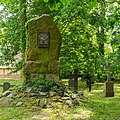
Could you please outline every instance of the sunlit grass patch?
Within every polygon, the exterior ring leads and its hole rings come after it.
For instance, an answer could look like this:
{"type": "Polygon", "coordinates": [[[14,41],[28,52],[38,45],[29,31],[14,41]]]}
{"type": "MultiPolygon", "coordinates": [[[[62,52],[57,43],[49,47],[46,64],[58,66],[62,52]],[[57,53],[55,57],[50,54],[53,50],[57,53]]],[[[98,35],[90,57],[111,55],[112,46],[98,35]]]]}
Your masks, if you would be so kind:
{"type": "Polygon", "coordinates": [[[11,84],[16,84],[14,85],[19,84],[23,84],[23,80],[19,79],[7,79],[9,78],[5,79],[0,78],[0,84],[3,84],[5,82],[9,82],[11,84]]]}
{"type": "Polygon", "coordinates": [[[44,109],[40,111],[42,112],[38,112],[40,113],[35,115],[31,118],[42,120],[86,120],[90,118],[92,114],[92,113],[91,111],[84,108],[84,109],[80,107],[76,108],[63,108],[62,110],[58,109],[44,109]]]}
{"type": "MultiPolygon", "coordinates": [[[[28,108],[26,107],[20,107],[4,108],[0,108],[0,120],[10,120],[8,119],[15,120],[120,120],[120,84],[114,84],[114,88],[115,96],[113,97],[105,97],[104,90],[104,83],[96,83],[93,85],[92,86],[92,90],[93,91],[89,92],[87,87],[86,89],[86,85],[85,82],[79,82],[79,90],[83,90],[84,94],[84,97],[86,101],[83,105],[74,107],[69,107],[65,105],[57,106],[55,105],[51,108],[42,109],[34,106],[28,108]]],[[[30,102],[30,100],[27,100],[26,104],[27,106],[30,102]]],[[[14,82],[12,79],[11,82],[14,82]]],[[[64,82],[66,82],[65,80],[64,82]]]]}
{"type": "Polygon", "coordinates": [[[85,95],[87,96],[89,100],[87,104],[88,109],[89,109],[93,112],[93,116],[91,116],[90,120],[120,120],[120,113],[119,115],[120,107],[120,92],[119,88],[120,84],[114,84],[114,88],[115,96],[113,97],[105,97],[104,90],[104,83],[99,86],[97,86],[97,89],[95,89],[96,87],[93,88],[91,92],[85,91],[85,95]]]}
{"type": "Polygon", "coordinates": [[[81,108],[83,107],[78,107],[74,108],[73,110],[71,110],[73,114],[73,118],[75,119],[75,118],[79,120],[79,119],[82,120],[86,120],[90,118],[93,114],[93,112],[85,107],[81,108]]]}
{"type": "Polygon", "coordinates": [[[31,114],[32,115],[29,110],[21,107],[17,107],[13,108],[0,108],[0,120],[24,120],[28,118],[31,118],[31,114]]]}
{"type": "MultiPolygon", "coordinates": [[[[9,82],[11,86],[12,85],[22,85],[23,84],[23,80],[17,79],[11,79],[7,78],[7,79],[0,78],[0,85],[3,85],[5,81],[6,82],[9,82]]],[[[4,87],[0,86],[0,96],[2,94],[3,88],[4,87]]]]}

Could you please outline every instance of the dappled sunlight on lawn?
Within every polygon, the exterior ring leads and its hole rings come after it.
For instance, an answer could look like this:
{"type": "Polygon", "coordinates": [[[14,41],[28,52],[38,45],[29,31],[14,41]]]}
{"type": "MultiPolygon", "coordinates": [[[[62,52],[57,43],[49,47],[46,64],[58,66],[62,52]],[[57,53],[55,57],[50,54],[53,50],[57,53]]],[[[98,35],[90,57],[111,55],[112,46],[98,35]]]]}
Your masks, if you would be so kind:
{"type": "Polygon", "coordinates": [[[120,92],[120,84],[115,84],[114,87],[116,91],[120,92]]]}
{"type": "Polygon", "coordinates": [[[23,84],[24,81],[21,79],[12,79],[6,78],[8,79],[1,79],[0,77],[0,84],[3,84],[5,82],[9,82],[11,84],[18,85],[19,84],[23,84]]]}
{"type": "Polygon", "coordinates": [[[93,113],[92,112],[93,116],[90,117],[90,120],[120,120],[120,112],[119,114],[120,108],[120,84],[114,84],[114,88],[115,96],[113,97],[105,97],[104,90],[104,85],[103,83],[101,87],[101,85],[96,87],[98,88],[96,89],[95,90],[96,86],[92,90],[91,92],[85,91],[85,94],[88,98],[88,109],[90,109],[93,113]]]}
{"type": "Polygon", "coordinates": [[[36,114],[37,113],[33,114],[33,115],[32,119],[39,120],[63,120],[61,119],[66,120],[75,120],[73,119],[78,120],[85,120],[89,119],[92,115],[93,114],[90,110],[80,109],[78,110],[77,108],[77,111],[72,113],[71,110],[67,109],[43,109],[43,110],[36,114]]]}
{"type": "MultiPolygon", "coordinates": [[[[30,113],[30,117],[29,115],[25,116],[24,114],[24,116],[25,119],[22,120],[120,120],[120,112],[119,114],[120,108],[120,84],[114,84],[115,97],[105,97],[104,90],[104,83],[96,83],[93,85],[92,86],[92,91],[90,92],[89,93],[88,88],[84,88],[85,84],[80,83],[79,89],[83,89],[84,95],[83,97],[85,101],[79,106],[73,106],[71,107],[64,104],[56,106],[56,103],[54,106],[50,107],[48,105],[48,107],[44,109],[42,108],[36,109],[36,107],[32,110],[31,108],[30,113]]],[[[26,108],[21,108],[21,112],[19,109],[18,113],[20,112],[21,115],[22,109],[24,110],[26,108]]],[[[10,114],[8,110],[7,112],[11,115],[8,116],[11,116],[13,111],[13,109],[10,114]]],[[[16,83],[16,81],[12,80],[11,81],[11,82],[16,83]]],[[[3,114],[2,109],[1,110],[2,114],[1,115],[3,114]]]]}
{"type": "Polygon", "coordinates": [[[95,92],[99,93],[97,92],[101,93],[102,92],[103,94],[103,90],[95,90],[91,91],[94,93],[95,92]]]}
{"type": "MultiPolygon", "coordinates": [[[[92,113],[90,110],[83,110],[83,112],[82,110],[78,116],[80,116],[77,118],[81,118],[84,119],[91,118],[89,117],[93,114],[92,113]]],[[[78,115],[74,114],[75,117],[78,117],[76,116],[78,115]]]]}
{"type": "Polygon", "coordinates": [[[114,87],[115,96],[116,98],[120,98],[120,84],[115,84],[114,87]]]}
{"type": "MultiPolygon", "coordinates": [[[[16,86],[21,85],[23,84],[23,80],[19,79],[14,79],[8,78],[4,79],[6,78],[2,79],[4,78],[0,78],[0,85],[2,85],[6,82],[10,83],[10,85],[18,85],[16,86]]],[[[0,86],[0,96],[2,94],[3,88],[4,87],[0,86]]]]}
{"type": "Polygon", "coordinates": [[[115,93],[115,96],[113,96],[120,99],[120,93],[115,93]]]}

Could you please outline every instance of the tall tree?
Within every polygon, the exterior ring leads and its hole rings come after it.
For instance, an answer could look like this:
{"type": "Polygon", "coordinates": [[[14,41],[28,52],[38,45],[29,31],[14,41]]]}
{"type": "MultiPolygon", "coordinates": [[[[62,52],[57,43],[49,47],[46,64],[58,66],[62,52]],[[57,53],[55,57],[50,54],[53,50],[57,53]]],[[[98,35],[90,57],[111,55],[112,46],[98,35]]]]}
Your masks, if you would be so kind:
{"type": "Polygon", "coordinates": [[[21,25],[20,24],[21,28],[21,49],[23,56],[24,56],[26,48],[26,29],[25,25],[27,20],[26,13],[26,3],[27,5],[26,0],[21,0],[20,3],[20,13],[21,13],[20,17],[20,21],[21,25]]]}
{"type": "MultiPolygon", "coordinates": [[[[120,23],[119,18],[120,8],[119,1],[115,0],[96,1],[96,0],[91,1],[89,0],[60,0],[33,0],[35,1],[27,0],[8,0],[1,5],[4,6],[2,12],[0,24],[4,31],[1,50],[2,50],[4,60],[10,62],[9,60],[14,60],[13,57],[21,48],[24,55],[26,46],[25,31],[25,22],[32,18],[37,17],[44,13],[49,14],[53,17],[61,33],[62,37],[62,45],[60,57],[61,65],[61,73],[63,76],[69,73],[69,70],[72,69],[73,70],[76,66],[82,72],[91,74],[96,77],[98,73],[102,75],[104,74],[104,63],[105,59],[111,61],[111,62],[115,61],[119,61],[119,25],[120,23]],[[110,53],[108,48],[106,47],[107,45],[111,46],[114,52],[110,53]]],[[[120,71],[118,69],[120,65],[117,65],[116,71],[120,71]]],[[[118,72],[114,73],[118,75],[118,72]]],[[[115,67],[114,68],[115,71],[115,67]]]]}

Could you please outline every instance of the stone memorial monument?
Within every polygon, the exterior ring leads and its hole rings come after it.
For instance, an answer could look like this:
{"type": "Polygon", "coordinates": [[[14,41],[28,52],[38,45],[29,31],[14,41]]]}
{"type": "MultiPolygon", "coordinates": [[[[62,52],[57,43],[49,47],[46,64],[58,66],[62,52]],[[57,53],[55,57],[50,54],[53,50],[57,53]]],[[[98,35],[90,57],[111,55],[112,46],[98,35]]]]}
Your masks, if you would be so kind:
{"type": "Polygon", "coordinates": [[[43,15],[36,19],[32,20],[29,22],[28,23],[28,46],[27,50],[26,55],[24,66],[24,71],[28,78],[31,79],[38,79],[42,76],[45,76],[45,79],[59,80],[60,79],[59,76],[59,57],[61,42],[61,38],[60,33],[57,27],[49,15],[43,14],[43,15]]]}
{"type": "Polygon", "coordinates": [[[113,87],[114,84],[112,80],[111,82],[110,73],[110,63],[108,63],[107,67],[106,65],[107,73],[107,81],[105,83],[105,97],[114,97],[114,85],[113,87]]]}

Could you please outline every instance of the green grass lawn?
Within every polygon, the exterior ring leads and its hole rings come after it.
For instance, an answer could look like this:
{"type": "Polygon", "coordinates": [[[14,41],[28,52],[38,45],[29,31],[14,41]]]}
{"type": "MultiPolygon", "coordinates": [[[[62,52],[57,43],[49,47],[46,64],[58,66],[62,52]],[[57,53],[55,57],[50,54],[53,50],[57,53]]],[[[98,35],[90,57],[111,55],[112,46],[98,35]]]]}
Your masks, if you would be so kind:
{"type": "MultiPolygon", "coordinates": [[[[102,83],[95,83],[92,87],[92,91],[90,92],[88,92],[88,88],[85,87],[85,83],[81,83],[83,82],[79,83],[79,90],[84,90],[84,95],[87,100],[87,103],[83,104],[80,106],[79,106],[72,108],[65,106],[56,106],[52,108],[42,109],[35,107],[29,108],[23,107],[19,107],[1,108],[0,106],[0,120],[120,120],[120,84],[117,84],[117,83],[114,85],[115,95],[114,97],[105,97],[104,94],[104,84],[102,83]]],[[[13,84],[22,84],[22,81],[18,80],[6,80],[13,84]]],[[[4,79],[5,80],[0,79],[0,83],[1,85],[3,81],[7,81],[4,79]]]]}
{"type": "Polygon", "coordinates": [[[10,82],[10,84],[22,84],[23,82],[23,80],[15,79],[4,79],[0,78],[0,84],[3,84],[5,82],[10,82]]]}
{"type": "Polygon", "coordinates": [[[89,101],[87,105],[87,108],[92,111],[92,116],[89,118],[92,120],[120,120],[120,84],[115,84],[114,87],[115,96],[113,97],[104,97],[104,91],[103,93],[104,88],[104,84],[96,84],[93,88],[92,92],[90,93],[91,92],[86,92],[86,95],[89,99],[89,101]]]}
{"type": "MultiPolygon", "coordinates": [[[[4,79],[0,78],[0,85],[3,85],[5,83],[3,82],[8,82],[12,85],[21,85],[23,82],[23,80],[15,79],[4,79]]],[[[3,90],[2,86],[1,88],[0,86],[0,96],[3,90]]]]}

